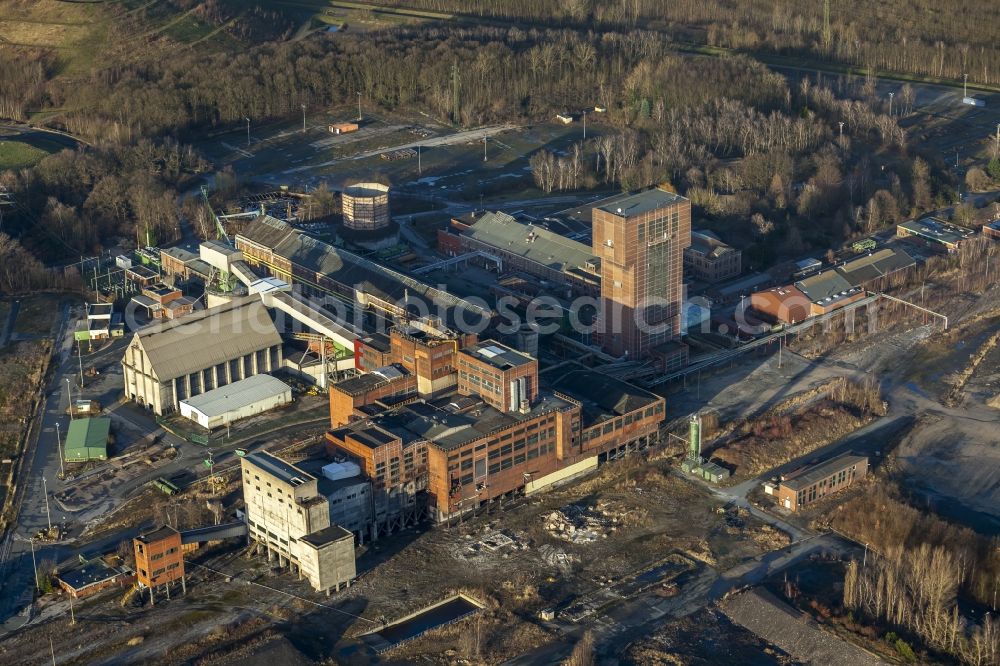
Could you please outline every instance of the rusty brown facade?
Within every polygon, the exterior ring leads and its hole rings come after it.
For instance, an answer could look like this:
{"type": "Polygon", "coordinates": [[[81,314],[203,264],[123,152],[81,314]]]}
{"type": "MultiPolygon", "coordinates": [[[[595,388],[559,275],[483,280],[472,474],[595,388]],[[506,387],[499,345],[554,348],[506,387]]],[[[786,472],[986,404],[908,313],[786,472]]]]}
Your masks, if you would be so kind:
{"type": "Polygon", "coordinates": [[[605,351],[613,355],[637,359],[646,358],[654,347],[680,338],[682,323],[683,275],[683,252],[691,241],[691,206],[689,200],[660,188],[609,200],[594,207],[592,214],[592,247],[601,264],[601,310],[599,332],[605,351]]]}
{"type": "Polygon", "coordinates": [[[536,360],[492,341],[484,341],[458,352],[459,385],[455,394],[383,409],[371,403],[363,412],[354,406],[357,419],[346,425],[334,419],[326,442],[333,457],[346,457],[357,462],[378,493],[425,494],[428,513],[439,522],[489,501],[523,492],[530,483],[540,484],[582,461],[606,459],[623,452],[655,443],[665,412],[664,399],[575,363],[563,364],[553,378],[556,390],[540,384],[536,360]],[[574,387],[584,387],[576,396],[574,387]],[[478,385],[470,377],[480,377],[478,385]]]}
{"type": "Polygon", "coordinates": [[[133,541],[135,561],[136,579],[139,584],[150,590],[151,601],[153,600],[154,590],[161,588],[168,589],[172,583],[180,581],[183,588],[185,579],[184,552],[180,533],[172,528],[164,526],[153,531],[136,537],[133,541]]]}

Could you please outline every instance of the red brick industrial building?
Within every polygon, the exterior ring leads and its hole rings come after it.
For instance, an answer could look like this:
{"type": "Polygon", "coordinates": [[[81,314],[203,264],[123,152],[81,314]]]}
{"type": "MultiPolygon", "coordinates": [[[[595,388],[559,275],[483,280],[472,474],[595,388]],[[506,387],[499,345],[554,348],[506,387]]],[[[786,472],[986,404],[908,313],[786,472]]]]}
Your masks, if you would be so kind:
{"type": "MultiPolygon", "coordinates": [[[[660,187],[599,202],[592,210],[592,249],[600,261],[601,283],[601,308],[599,334],[606,352],[636,360],[649,357],[655,348],[680,339],[682,329],[683,273],[683,251],[691,242],[691,205],[689,200],[660,187]]],[[[674,345],[672,354],[661,357],[666,369],[684,366],[687,359],[686,346],[674,345]]]]}
{"type": "Polygon", "coordinates": [[[779,484],[772,490],[780,506],[791,511],[796,511],[809,504],[828,495],[838,492],[866,477],[868,468],[868,457],[845,454],[822,463],[781,478],[779,484]]]}
{"type": "Polygon", "coordinates": [[[168,526],[163,526],[151,532],[136,537],[133,541],[137,582],[144,587],[149,589],[151,602],[155,602],[153,590],[164,589],[168,597],[171,584],[180,580],[182,591],[186,589],[182,539],[179,532],[168,526]]]}
{"type": "Polygon", "coordinates": [[[373,484],[377,502],[409,502],[418,495],[425,495],[429,514],[440,521],[506,495],[533,491],[591,470],[610,454],[644,447],[657,441],[659,426],[665,415],[663,398],[575,363],[565,363],[547,370],[541,382],[535,359],[493,341],[484,341],[457,351],[458,390],[439,397],[409,400],[403,405],[370,404],[353,406],[354,418],[345,426],[341,407],[327,436],[330,454],[355,460],[373,484]]]}

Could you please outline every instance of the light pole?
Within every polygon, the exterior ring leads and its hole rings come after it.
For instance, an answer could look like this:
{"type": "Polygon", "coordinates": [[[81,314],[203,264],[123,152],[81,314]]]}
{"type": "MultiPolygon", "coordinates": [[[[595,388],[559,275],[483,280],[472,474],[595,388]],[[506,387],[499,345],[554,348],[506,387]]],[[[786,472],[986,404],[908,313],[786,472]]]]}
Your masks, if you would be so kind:
{"type": "Polygon", "coordinates": [[[838,122],[839,128],[839,135],[842,139],[843,133],[843,129],[845,124],[842,120],[838,122]]]}
{"type": "Polygon", "coordinates": [[[72,419],[74,414],[73,411],[73,399],[72,394],[71,381],[68,376],[65,381],[67,385],[68,391],[68,397],[69,413],[72,419]]]}
{"type": "Polygon", "coordinates": [[[26,539],[15,534],[12,535],[14,539],[28,542],[31,548],[31,552],[33,565],[34,574],[36,585],[36,592],[41,593],[39,577],[38,576],[38,570],[35,555],[35,551],[33,542],[33,538],[26,539]]]}
{"type": "Polygon", "coordinates": [[[586,120],[587,114],[586,110],[584,110],[582,115],[583,125],[583,138],[585,141],[586,137],[586,120]]]}
{"type": "Polygon", "coordinates": [[[61,435],[60,430],[60,425],[58,421],[56,422],[57,438],[57,443],[59,456],[60,466],[60,478],[65,478],[64,463],[64,457],[62,447],[61,435]]]}
{"type": "Polygon", "coordinates": [[[249,148],[250,144],[250,118],[246,116],[245,117],[246,124],[247,130],[247,145],[249,148]]]}
{"type": "Polygon", "coordinates": [[[52,528],[50,511],[48,499],[47,486],[47,480],[43,475],[42,479],[43,485],[43,490],[49,534],[51,535],[52,528]]]}
{"type": "Polygon", "coordinates": [[[78,351],[78,360],[80,379],[80,386],[82,390],[84,383],[84,377],[82,363],[82,341],[77,341],[78,351]]]}
{"type": "Polygon", "coordinates": [[[888,93],[889,97],[889,115],[891,116],[893,115],[892,111],[894,92],[890,92],[888,93]]]}
{"type": "Polygon", "coordinates": [[[967,73],[963,73],[963,95],[966,99],[968,96],[967,85],[967,81],[968,77],[967,73]]]}
{"type": "Polygon", "coordinates": [[[362,119],[361,102],[362,94],[359,90],[357,93],[358,101],[358,115],[357,119],[359,123],[362,119]]]}
{"type": "Polygon", "coordinates": [[[487,137],[484,135],[483,139],[484,143],[484,154],[483,161],[486,162],[487,160],[487,137]]]}
{"type": "Polygon", "coordinates": [[[301,104],[303,123],[303,133],[307,132],[306,131],[306,106],[303,102],[303,104],[301,104]]]}

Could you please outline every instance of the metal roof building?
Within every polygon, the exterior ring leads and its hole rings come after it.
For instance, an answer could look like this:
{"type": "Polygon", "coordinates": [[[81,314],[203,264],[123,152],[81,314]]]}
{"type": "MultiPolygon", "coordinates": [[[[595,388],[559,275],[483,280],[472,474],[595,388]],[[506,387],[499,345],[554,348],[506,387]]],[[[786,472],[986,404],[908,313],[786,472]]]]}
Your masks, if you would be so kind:
{"type": "Polygon", "coordinates": [[[193,313],[181,319],[152,325],[137,331],[122,360],[126,396],[161,414],[177,409],[182,400],[255,375],[275,370],[281,366],[281,337],[259,296],[252,296],[193,313]]]}
{"type": "Polygon", "coordinates": [[[510,215],[500,212],[488,212],[475,219],[468,219],[469,227],[463,235],[509,254],[518,255],[526,260],[556,271],[567,272],[574,270],[596,271],[599,260],[594,254],[590,246],[566,237],[534,224],[520,222],[510,215]]]}
{"type": "Polygon", "coordinates": [[[975,234],[973,230],[951,224],[934,217],[930,217],[917,220],[910,220],[897,225],[897,237],[917,237],[932,245],[940,245],[949,251],[957,249],[960,244],[975,234]]]}
{"type": "Polygon", "coordinates": [[[848,262],[840,266],[836,270],[851,286],[861,286],[875,281],[898,271],[915,266],[916,262],[910,255],[903,251],[892,248],[886,248],[879,251],[848,262]]]}
{"type": "Polygon", "coordinates": [[[102,558],[86,561],[82,561],[80,565],[71,569],[59,573],[56,577],[61,588],[76,599],[88,597],[110,587],[127,585],[135,577],[123,568],[109,566],[102,558]]]}
{"type": "Polygon", "coordinates": [[[862,288],[852,285],[845,277],[835,270],[827,270],[794,283],[796,288],[805,295],[812,304],[810,311],[812,315],[819,315],[861,299],[866,295],[862,288]]]}
{"type": "Polygon", "coordinates": [[[68,462],[87,462],[91,460],[107,460],[107,446],[110,436],[111,419],[106,417],[72,419],[67,433],[64,449],[64,459],[68,462]]]}
{"type": "Polygon", "coordinates": [[[290,403],[292,399],[291,387],[280,380],[267,374],[259,374],[180,401],[180,415],[198,422],[201,426],[210,429],[227,425],[235,421],[290,403]]]}
{"type": "Polygon", "coordinates": [[[254,266],[265,265],[274,276],[303,285],[303,289],[332,295],[363,308],[369,306],[394,315],[404,315],[406,302],[421,300],[432,312],[440,305],[452,325],[457,315],[470,324],[493,315],[490,311],[408,276],[380,265],[365,258],[303,234],[286,223],[266,215],[257,218],[236,236],[236,247],[243,252],[244,260],[254,266]]]}

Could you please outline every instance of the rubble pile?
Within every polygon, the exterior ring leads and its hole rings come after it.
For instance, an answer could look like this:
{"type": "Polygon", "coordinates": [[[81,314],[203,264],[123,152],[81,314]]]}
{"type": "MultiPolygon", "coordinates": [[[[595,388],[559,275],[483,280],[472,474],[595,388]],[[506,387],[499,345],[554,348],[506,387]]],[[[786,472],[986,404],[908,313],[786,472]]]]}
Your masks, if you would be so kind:
{"type": "Polygon", "coordinates": [[[605,538],[610,534],[634,522],[634,518],[629,511],[613,507],[609,502],[602,500],[591,506],[587,506],[574,504],[547,514],[543,516],[545,529],[554,536],[569,542],[580,544],[590,543],[605,538]]]}
{"type": "Polygon", "coordinates": [[[514,532],[507,530],[496,530],[489,524],[480,534],[469,534],[464,537],[465,544],[453,554],[468,559],[481,559],[486,557],[495,556],[505,559],[515,552],[526,550],[530,545],[524,541],[514,532]]]}

